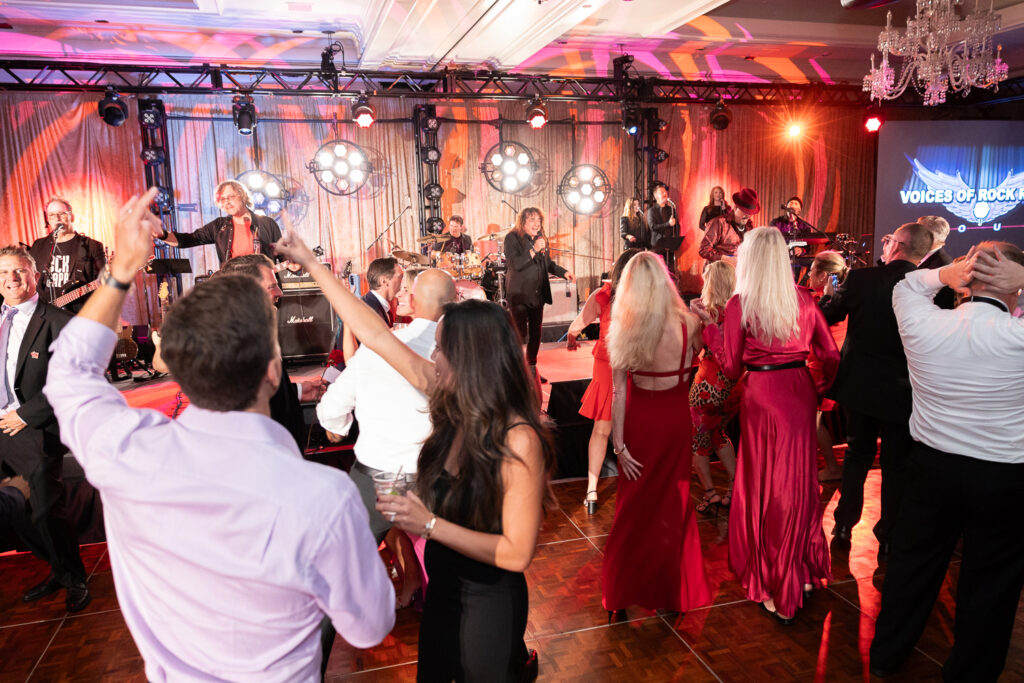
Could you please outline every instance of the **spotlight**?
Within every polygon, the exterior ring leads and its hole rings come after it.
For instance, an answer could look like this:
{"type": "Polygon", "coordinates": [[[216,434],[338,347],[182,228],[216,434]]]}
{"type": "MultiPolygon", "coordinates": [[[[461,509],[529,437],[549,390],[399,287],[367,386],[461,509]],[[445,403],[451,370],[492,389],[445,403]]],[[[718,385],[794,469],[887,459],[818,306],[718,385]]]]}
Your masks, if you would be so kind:
{"type": "Polygon", "coordinates": [[[346,140],[333,140],[323,144],[314,155],[312,160],[306,164],[307,170],[312,173],[318,184],[328,193],[344,196],[357,192],[366,182],[373,170],[365,152],[358,145],[346,140]]]}
{"type": "Polygon", "coordinates": [[[654,160],[657,163],[662,163],[667,160],[669,156],[667,152],[661,149],[656,148],[652,150],[654,160]]]}
{"type": "Polygon", "coordinates": [[[656,123],[656,131],[661,132],[667,128],[668,124],[666,120],[659,118],[656,123]]]}
{"type": "Polygon", "coordinates": [[[563,177],[556,190],[558,194],[569,209],[577,214],[592,215],[600,212],[609,199],[612,189],[605,172],[599,167],[588,164],[583,164],[571,167],[563,177]]]}
{"type": "Polygon", "coordinates": [[[285,183],[275,175],[262,170],[248,170],[237,176],[236,180],[244,185],[248,190],[253,202],[253,211],[258,215],[265,215],[275,218],[280,215],[292,198],[291,193],[285,189],[285,183]]]}
{"type": "Polygon", "coordinates": [[[419,118],[420,127],[424,131],[429,132],[433,132],[438,130],[440,122],[436,115],[436,107],[433,105],[417,105],[415,109],[419,118]]]}
{"type": "Polygon", "coordinates": [[[172,197],[170,192],[166,187],[158,186],[158,191],[153,201],[153,203],[162,209],[167,210],[172,208],[172,197]]]}
{"type": "Polygon", "coordinates": [[[257,110],[251,96],[247,95],[241,95],[233,97],[232,114],[234,123],[240,135],[252,135],[256,126],[258,121],[257,110]]]}
{"type": "Polygon", "coordinates": [[[498,143],[490,149],[484,157],[486,160],[480,167],[488,182],[493,188],[501,192],[514,193],[522,192],[530,186],[539,167],[529,149],[520,143],[507,141],[498,143]]]}
{"type": "Polygon", "coordinates": [[[441,198],[444,192],[443,187],[437,183],[430,183],[423,187],[424,196],[430,200],[437,200],[441,198]]]}
{"type": "Polygon", "coordinates": [[[140,157],[146,166],[156,166],[165,163],[165,151],[159,147],[145,147],[140,155],[140,157]]]}
{"type": "Polygon", "coordinates": [[[800,124],[794,123],[788,127],[788,136],[791,138],[796,138],[800,136],[802,132],[802,128],[800,124]]]}
{"type": "Polygon", "coordinates": [[[721,98],[711,112],[709,118],[710,125],[716,130],[723,130],[727,129],[731,121],[732,116],[731,112],[721,98]]]}
{"type": "Polygon", "coordinates": [[[633,55],[624,54],[619,57],[613,59],[613,79],[616,81],[624,80],[627,76],[628,69],[635,59],[633,55]]]}
{"type": "Polygon", "coordinates": [[[352,120],[361,128],[369,128],[375,121],[375,110],[369,103],[368,98],[364,95],[360,95],[354,104],[352,110],[352,120]]]}
{"type": "Polygon", "coordinates": [[[526,116],[526,120],[532,129],[541,129],[548,121],[547,110],[540,98],[535,98],[530,104],[527,109],[526,116]]]}
{"type": "Polygon", "coordinates": [[[437,234],[441,233],[444,229],[445,223],[443,219],[437,216],[433,216],[426,219],[426,229],[428,233],[437,234]]]}
{"type": "Polygon", "coordinates": [[[147,99],[138,101],[139,111],[139,119],[142,127],[149,129],[158,129],[163,126],[165,119],[162,102],[158,100],[147,99]]]}
{"type": "Polygon", "coordinates": [[[429,146],[423,149],[424,160],[429,164],[433,165],[439,163],[441,156],[441,152],[435,147],[429,146]]]}
{"type": "Polygon", "coordinates": [[[884,122],[884,118],[876,107],[871,107],[865,112],[864,124],[866,131],[870,133],[875,133],[880,129],[884,122]]]}
{"type": "Polygon", "coordinates": [[[623,107],[623,122],[622,127],[629,135],[633,136],[637,135],[640,129],[640,118],[635,109],[628,107],[623,107]]]}
{"type": "Polygon", "coordinates": [[[107,88],[104,98],[98,104],[98,113],[105,123],[111,126],[115,127],[122,126],[127,117],[128,113],[127,105],[120,98],[119,94],[112,88],[107,88]]]}

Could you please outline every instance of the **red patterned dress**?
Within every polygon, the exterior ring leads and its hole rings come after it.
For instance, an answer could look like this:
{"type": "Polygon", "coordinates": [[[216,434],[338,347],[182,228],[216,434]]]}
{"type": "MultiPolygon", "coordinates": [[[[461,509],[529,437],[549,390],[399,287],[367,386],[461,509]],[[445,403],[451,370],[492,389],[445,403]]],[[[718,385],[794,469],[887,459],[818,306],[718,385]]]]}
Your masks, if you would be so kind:
{"type": "Polygon", "coordinates": [[[739,410],[743,386],[743,377],[736,382],[725,376],[710,349],[705,345],[689,395],[690,412],[693,425],[693,455],[708,457],[729,441],[724,429],[739,410]]]}

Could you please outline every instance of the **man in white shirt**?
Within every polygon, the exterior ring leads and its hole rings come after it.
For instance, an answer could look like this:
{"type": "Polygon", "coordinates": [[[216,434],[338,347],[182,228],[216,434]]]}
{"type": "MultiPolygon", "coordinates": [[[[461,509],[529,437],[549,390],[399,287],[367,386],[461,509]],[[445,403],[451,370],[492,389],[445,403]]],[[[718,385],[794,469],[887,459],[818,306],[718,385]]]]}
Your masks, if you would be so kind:
{"type": "MultiPolygon", "coordinates": [[[[369,514],[371,530],[379,544],[391,526],[375,508],[376,495],[372,480],[373,473],[381,472],[415,474],[420,447],[431,431],[427,397],[416,389],[374,351],[361,346],[336,381],[330,386],[317,407],[318,420],[330,434],[345,436],[351,428],[353,413],[359,424],[359,434],[354,450],[357,460],[350,473],[369,514]]],[[[423,358],[430,358],[434,349],[436,328],[445,306],[456,299],[454,280],[447,272],[430,268],[417,277],[410,295],[414,321],[394,334],[423,358]]]]}
{"type": "Polygon", "coordinates": [[[394,624],[394,591],[377,553],[357,491],[345,473],[302,460],[292,436],[269,416],[269,402],[282,376],[274,310],[266,292],[251,277],[223,276],[198,286],[172,306],[163,324],[162,355],[192,405],[175,421],[155,411],[134,409],[103,379],[103,370],[115,344],[118,316],[135,272],[152,253],[151,232],[160,226],[146,208],[156,195],[154,189],[129,201],[118,215],[117,255],[109,276],[57,339],[45,392],[60,423],[62,439],[74,450],[90,481],[103,495],[108,547],[119,605],[145,663],[147,680],[319,681],[321,656],[320,626],[325,614],[348,642],[363,649],[378,644],[394,624]]]}
{"type": "Polygon", "coordinates": [[[896,526],[870,658],[871,672],[881,676],[896,671],[910,653],[922,632],[947,571],[948,564],[959,538],[963,535],[953,649],[942,670],[945,681],[996,681],[1004,666],[1024,579],[1024,416],[1024,321],[1010,316],[1010,307],[1016,303],[1020,289],[1002,290],[971,276],[977,253],[986,254],[986,264],[997,257],[1024,266],[1024,255],[1018,247],[1004,242],[982,242],[966,260],[937,269],[912,272],[893,290],[893,304],[903,341],[913,389],[913,409],[909,428],[916,443],[909,466],[908,483],[896,526]],[[969,296],[954,310],[939,310],[932,298],[944,284],[969,296]]]}

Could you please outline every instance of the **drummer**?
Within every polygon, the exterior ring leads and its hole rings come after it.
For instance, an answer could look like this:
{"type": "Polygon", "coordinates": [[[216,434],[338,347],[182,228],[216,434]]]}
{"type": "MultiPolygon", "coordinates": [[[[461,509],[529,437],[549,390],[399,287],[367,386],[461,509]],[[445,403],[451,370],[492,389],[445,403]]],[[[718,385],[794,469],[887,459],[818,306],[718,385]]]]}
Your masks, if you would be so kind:
{"type": "Polygon", "coordinates": [[[460,254],[473,252],[473,241],[465,232],[465,228],[463,218],[458,215],[452,215],[448,222],[448,226],[443,234],[450,236],[448,240],[434,244],[433,250],[444,253],[449,252],[460,254]]]}

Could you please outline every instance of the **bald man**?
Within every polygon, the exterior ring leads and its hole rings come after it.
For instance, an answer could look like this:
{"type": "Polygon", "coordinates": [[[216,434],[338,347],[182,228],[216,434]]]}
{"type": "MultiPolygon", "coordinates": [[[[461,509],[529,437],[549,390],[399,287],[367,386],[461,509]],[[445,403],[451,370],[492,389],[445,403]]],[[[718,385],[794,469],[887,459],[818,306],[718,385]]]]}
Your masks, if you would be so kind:
{"type": "MultiPolygon", "coordinates": [[[[415,474],[420,447],[431,431],[427,397],[416,389],[376,353],[362,345],[349,362],[344,371],[324,395],[317,408],[317,416],[333,442],[349,432],[354,414],[359,423],[359,435],[354,449],[356,460],[350,475],[360,492],[370,516],[370,526],[379,544],[391,526],[375,508],[376,495],[371,477],[379,472],[415,474]]],[[[434,350],[436,328],[445,306],[456,299],[455,282],[448,273],[438,269],[427,269],[414,282],[410,298],[413,320],[408,326],[395,332],[396,337],[424,358],[429,358],[434,350]]]]}

